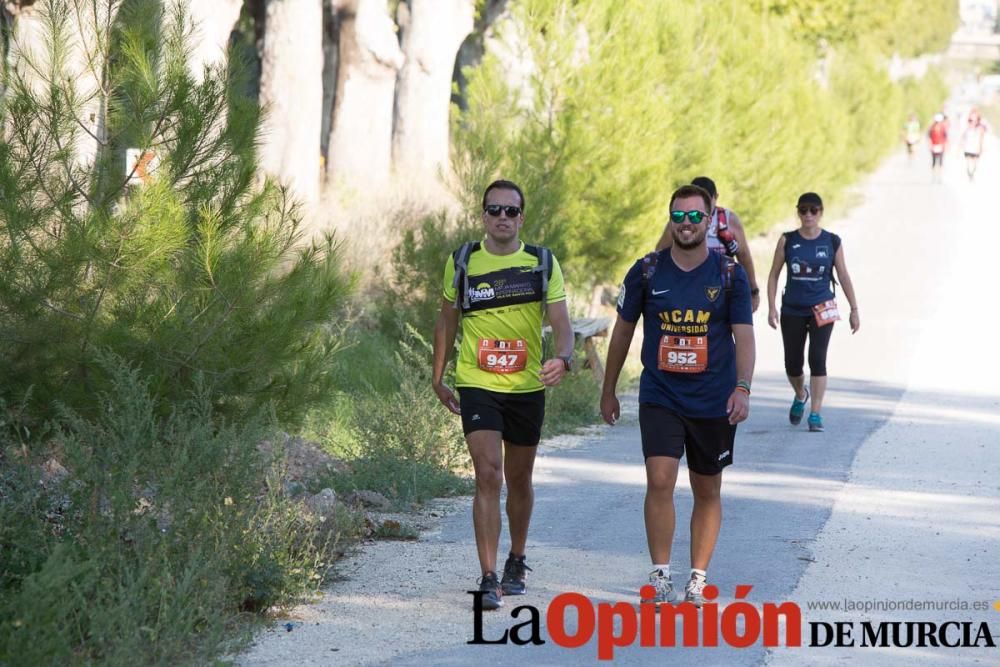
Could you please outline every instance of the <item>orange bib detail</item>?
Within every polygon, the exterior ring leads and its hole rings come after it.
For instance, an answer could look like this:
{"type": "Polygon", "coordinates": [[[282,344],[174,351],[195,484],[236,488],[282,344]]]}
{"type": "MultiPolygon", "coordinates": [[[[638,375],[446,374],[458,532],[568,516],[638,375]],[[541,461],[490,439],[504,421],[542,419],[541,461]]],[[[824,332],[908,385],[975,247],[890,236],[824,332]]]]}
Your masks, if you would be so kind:
{"type": "Polygon", "coordinates": [[[658,369],[663,371],[679,373],[700,373],[706,370],[708,363],[708,336],[687,337],[667,335],[662,335],[658,350],[658,369]]]}
{"type": "Polygon", "coordinates": [[[528,350],[526,341],[522,339],[511,340],[493,339],[480,339],[478,349],[478,365],[480,369],[489,372],[506,374],[523,371],[526,367],[528,358],[528,350]]]}
{"type": "Polygon", "coordinates": [[[817,326],[824,326],[840,320],[839,310],[835,299],[831,299],[823,302],[812,307],[817,326]]]}

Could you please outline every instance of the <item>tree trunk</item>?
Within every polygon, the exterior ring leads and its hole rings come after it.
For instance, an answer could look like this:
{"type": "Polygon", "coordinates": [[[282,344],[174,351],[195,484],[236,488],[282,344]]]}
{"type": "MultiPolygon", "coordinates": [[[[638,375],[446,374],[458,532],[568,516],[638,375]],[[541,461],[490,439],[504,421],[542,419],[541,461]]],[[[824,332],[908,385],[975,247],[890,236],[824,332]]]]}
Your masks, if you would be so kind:
{"type": "Polygon", "coordinates": [[[508,0],[485,0],[477,15],[473,32],[464,41],[459,48],[454,65],[453,80],[457,85],[457,89],[452,96],[452,102],[458,105],[463,111],[467,109],[465,94],[467,83],[462,70],[467,67],[478,65],[481,61],[485,53],[484,37],[488,29],[501,18],[506,10],[508,0]]]}
{"type": "Polygon", "coordinates": [[[391,168],[393,108],[397,72],[403,63],[403,58],[385,0],[343,0],[339,5],[340,33],[340,52],[329,153],[328,174],[336,183],[356,187],[377,188],[388,183],[391,168]]]}
{"type": "Polygon", "coordinates": [[[190,70],[197,80],[201,79],[205,67],[219,63],[225,58],[231,34],[242,7],[244,0],[213,0],[209,2],[202,0],[186,0],[191,19],[195,26],[196,30],[191,43],[191,50],[189,54],[189,64],[190,70]]]}
{"type": "Polygon", "coordinates": [[[260,89],[260,100],[266,110],[260,154],[262,169],[290,187],[301,201],[310,204],[318,201],[320,181],[320,141],[322,101],[322,24],[323,16],[321,0],[267,0],[266,6],[260,89]]]}
{"type": "Polygon", "coordinates": [[[397,174],[405,174],[407,179],[427,180],[435,178],[440,170],[447,168],[449,148],[449,116],[452,80],[457,53],[465,38],[472,32],[475,12],[474,0],[410,0],[400,5],[402,44],[405,62],[399,74],[395,115],[393,151],[394,167],[397,174]]]}
{"type": "Polygon", "coordinates": [[[9,58],[10,67],[17,68],[20,77],[42,97],[47,96],[48,78],[73,82],[77,105],[75,111],[77,125],[74,143],[76,165],[90,165],[95,159],[100,146],[108,141],[106,126],[108,93],[104,79],[105,69],[109,54],[112,26],[121,4],[120,0],[93,4],[79,0],[52,0],[37,3],[23,0],[6,3],[5,9],[14,16],[13,42],[9,58]],[[42,10],[70,17],[63,38],[66,55],[59,72],[52,72],[53,65],[48,51],[45,22],[41,15],[42,10]]]}
{"type": "Polygon", "coordinates": [[[337,84],[337,78],[339,63],[339,38],[340,28],[337,2],[324,3],[324,19],[323,50],[324,63],[323,72],[323,90],[321,140],[321,154],[326,160],[329,155],[329,144],[331,136],[334,102],[337,84]]]}

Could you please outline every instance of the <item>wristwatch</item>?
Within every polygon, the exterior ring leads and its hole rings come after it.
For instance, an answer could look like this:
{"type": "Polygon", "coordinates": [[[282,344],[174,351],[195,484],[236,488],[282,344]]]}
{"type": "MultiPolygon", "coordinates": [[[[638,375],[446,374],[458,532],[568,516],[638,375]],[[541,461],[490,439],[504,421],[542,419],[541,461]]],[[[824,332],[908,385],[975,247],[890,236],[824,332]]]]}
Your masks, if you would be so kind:
{"type": "Polygon", "coordinates": [[[756,296],[758,295],[760,291],[759,288],[752,288],[751,290],[751,294],[752,296],[756,296]]]}
{"type": "Polygon", "coordinates": [[[572,355],[563,356],[561,354],[558,358],[563,361],[566,372],[572,372],[574,364],[574,359],[572,355]]]}

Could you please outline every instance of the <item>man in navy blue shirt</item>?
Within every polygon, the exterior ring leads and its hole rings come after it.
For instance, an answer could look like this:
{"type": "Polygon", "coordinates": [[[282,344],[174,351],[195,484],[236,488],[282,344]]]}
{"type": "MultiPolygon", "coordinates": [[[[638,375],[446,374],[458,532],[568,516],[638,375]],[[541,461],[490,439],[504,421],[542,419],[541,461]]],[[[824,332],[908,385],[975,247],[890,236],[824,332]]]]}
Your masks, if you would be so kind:
{"type": "Polygon", "coordinates": [[[643,320],[642,366],[639,395],[639,420],[647,480],[644,514],[648,546],[653,566],[649,579],[657,594],[651,601],[658,604],[676,601],[669,564],[675,525],[673,494],[681,456],[686,453],[694,504],[691,522],[691,576],[685,588],[685,600],[701,606],[708,567],[722,523],[721,486],[723,468],[732,463],[736,425],[747,418],[755,355],[750,286],[744,269],[721,253],[710,253],[705,239],[712,206],[710,194],[695,185],[685,185],[673,193],[670,203],[672,246],[638,260],[625,277],[618,301],[618,316],[609,344],[601,403],[602,418],[613,425],[621,414],[615,387],[640,316],[643,320]]]}

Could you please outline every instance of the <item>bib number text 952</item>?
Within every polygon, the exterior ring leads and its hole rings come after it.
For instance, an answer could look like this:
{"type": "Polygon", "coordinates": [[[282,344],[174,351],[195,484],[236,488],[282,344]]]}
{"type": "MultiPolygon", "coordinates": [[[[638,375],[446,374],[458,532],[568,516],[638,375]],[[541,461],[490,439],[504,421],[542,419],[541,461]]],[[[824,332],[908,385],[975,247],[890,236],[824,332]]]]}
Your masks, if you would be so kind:
{"type": "Polygon", "coordinates": [[[663,371],[681,373],[699,373],[706,370],[708,362],[708,338],[704,336],[685,337],[679,336],[663,335],[658,350],[658,368],[663,371]]]}

